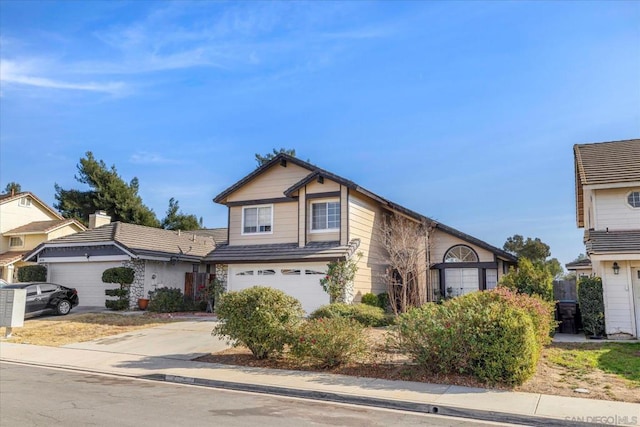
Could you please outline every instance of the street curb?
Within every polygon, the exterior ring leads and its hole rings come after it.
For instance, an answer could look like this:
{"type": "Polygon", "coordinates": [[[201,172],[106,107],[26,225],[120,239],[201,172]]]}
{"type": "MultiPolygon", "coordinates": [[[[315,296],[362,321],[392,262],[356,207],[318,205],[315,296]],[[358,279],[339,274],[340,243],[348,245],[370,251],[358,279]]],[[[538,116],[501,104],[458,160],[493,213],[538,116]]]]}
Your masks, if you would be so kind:
{"type": "Polygon", "coordinates": [[[595,424],[567,419],[550,418],[531,415],[525,415],[463,408],[434,404],[370,397],[343,394],[339,393],[298,389],[283,387],[232,382],[228,381],[213,380],[164,374],[151,374],[139,377],[147,380],[160,381],[238,391],[258,393],[324,401],[405,411],[488,421],[525,425],[560,426],[591,426],[595,424]]]}

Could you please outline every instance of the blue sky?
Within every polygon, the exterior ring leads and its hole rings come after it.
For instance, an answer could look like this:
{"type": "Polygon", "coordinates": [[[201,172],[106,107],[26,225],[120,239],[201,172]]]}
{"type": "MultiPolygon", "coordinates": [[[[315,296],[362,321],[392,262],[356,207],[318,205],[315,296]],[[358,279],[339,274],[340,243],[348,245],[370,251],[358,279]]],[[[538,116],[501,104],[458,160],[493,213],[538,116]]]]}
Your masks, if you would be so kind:
{"type": "Polygon", "coordinates": [[[582,230],[576,229],[572,144],[633,138],[640,136],[640,2],[192,2],[6,1],[0,2],[0,190],[11,180],[53,205],[55,182],[65,188],[83,188],[74,178],[77,163],[87,150],[117,169],[126,181],[138,176],[142,199],[162,219],[171,196],[177,198],[183,211],[202,216],[206,227],[226,226],[226,208],[211,202],[213,197],[255,168],[254,154],[281,147],[295,148],[299,156],[396,202],[499,247],[513,234],[542,238],[563,264],[583,253],[582,230]]]}

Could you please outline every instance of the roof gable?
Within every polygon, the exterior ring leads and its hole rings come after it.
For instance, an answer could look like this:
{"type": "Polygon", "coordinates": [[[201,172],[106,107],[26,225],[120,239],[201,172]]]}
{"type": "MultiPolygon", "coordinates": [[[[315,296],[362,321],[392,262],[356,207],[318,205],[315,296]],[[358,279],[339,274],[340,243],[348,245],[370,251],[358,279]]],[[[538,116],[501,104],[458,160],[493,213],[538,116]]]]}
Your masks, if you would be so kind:
{"type": "Polygon", "coordinates": [[[381,204],[383,208],[393,212],[400,213],[417,221],[429,223],[438,228],[461,239],[492,252],[501,258],[513,262],[518,258],[507,252],[474,237],[404,207],[380,196],[360,186],[354,182],[285,153],[279,153],[270,161],[262,165],[215,197],[213,202],[224,204],[229,196],[240,188],[253,180],[275,165],[292,163],[310,171],[308,174],[283,191],[283,196],[289,198],[293,196],[295,192],[309,183],[320,178],[328,179],[366,196],[381,204]]]}
{"type": "Polygon", "coordinates": [[[78,232],[86,230],[86,227],[74,219],[58,219],[60,220],[40,221],[35,221],[5,232],[4,235],[9,236],[13,235],[32,234],[44,234],[49,233],[68,225],[74,226],[78,232]]]}
{"type": "Polygon", "coordinates": [[[582,185],[612,184],[630,182],[640,182],[640,139],[575,145],[574,150],[576,165],[576,173],[580,180],[582,185]]]}
{"type": "Polygon", "coordinates": [[[143,258],[156,257],[165,258],[176,257],[186,260],[198,261],[214,249],[216,245],[213,238],[196,232],[185,232],[169,230],[119,222],[115,222],[103,226],[49,241],[38,246],[27,258],[31,258],[46,247],[59,247],[104,244],[113,244],[136,256],[143,258]]]}
{"type": "Polygon", "coordinates": [[[599,185],[618,185],[623,186],[627,183],[633,183],[640,182],[640,139],[627,140],[574,145],[575,190],[576,194],[576,222],[578,227],[584,227],[585,223],[584,214],[584,186],[599,185]]]}
{"type": "Polygon", "coordinates": [[[0,205],[9,203],[20,199],[24,197],[29,197],[33,201],[39,206],[41,210],[51,215],[56,219],[64,219],[63,216],[32,193],[30,192],[19,192],[21,193],[9,194],[0,194],[0,205]]]}

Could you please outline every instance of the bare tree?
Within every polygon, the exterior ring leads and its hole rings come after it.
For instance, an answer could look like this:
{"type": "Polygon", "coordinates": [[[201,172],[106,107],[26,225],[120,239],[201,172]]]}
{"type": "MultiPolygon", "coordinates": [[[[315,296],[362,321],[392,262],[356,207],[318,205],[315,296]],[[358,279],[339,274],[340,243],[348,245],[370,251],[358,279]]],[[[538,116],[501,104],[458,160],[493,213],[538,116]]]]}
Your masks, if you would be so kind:
{"type": "Polygon", "coordinates": [[[432,226],[424,222],[421,223],[403,216],[396,214],[387,217],[383,222],[381,228],[383,245],[386,249],[388,266],[384,277],[389,295],[392,308],[395,314],[405,312],[408,308],[422,306],[433,294],[430,284],[429,270],[429,234],[432,226]]]}

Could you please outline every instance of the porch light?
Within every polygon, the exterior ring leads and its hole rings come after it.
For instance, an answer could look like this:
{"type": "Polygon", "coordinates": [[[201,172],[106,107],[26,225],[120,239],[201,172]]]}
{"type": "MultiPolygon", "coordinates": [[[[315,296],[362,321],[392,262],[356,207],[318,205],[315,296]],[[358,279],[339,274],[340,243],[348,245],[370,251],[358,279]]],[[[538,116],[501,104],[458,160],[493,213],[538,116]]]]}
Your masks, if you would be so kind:
{"type": "Polygon", "coordinates": [[[617,262],[614,262],[613,265],[613,271],[615,275],[618,275],[620,270],[620,267],[617,262]]]}

